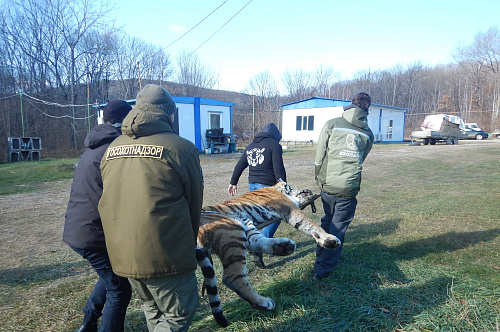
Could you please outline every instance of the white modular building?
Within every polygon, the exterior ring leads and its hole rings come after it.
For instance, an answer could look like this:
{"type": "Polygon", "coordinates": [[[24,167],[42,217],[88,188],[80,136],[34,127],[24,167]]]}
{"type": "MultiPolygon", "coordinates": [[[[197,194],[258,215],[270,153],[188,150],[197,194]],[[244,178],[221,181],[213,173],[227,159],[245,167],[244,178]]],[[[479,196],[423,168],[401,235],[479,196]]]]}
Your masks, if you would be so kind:
{"type": "MultiPolygon", "coordinates": [[[[198,97],[173,97],[178,109],[175,119],[174,128],[180,136],[189,140],[202,152],[215,153],[234,152],[236,143],[233,137],[233,107],[235,103],[228,102],[198,97]]],[[[98,123],[102,123],[102,110],[106,104],[99,105],[98,116],[98,123]]],[[[133,107],[135,104],[136,99],[124,100],[133,107]]]]}
{"type": "MultiPolygon", "coordinates": [[[[323,126],[327,121],[333,118],[342,116],[343,107],[350,104],[351,100],[342,100],[317,97],[311,98],[284,105],[282,105],[282,141],[311,141],[316,142],[323,126]]],[[[369,126],[373,133],[376,142],[402,142],[404,139],[405,115],[408,109],[404,108],[375,104],[372,104],[369,110],[368,121],[369,126]]]]}

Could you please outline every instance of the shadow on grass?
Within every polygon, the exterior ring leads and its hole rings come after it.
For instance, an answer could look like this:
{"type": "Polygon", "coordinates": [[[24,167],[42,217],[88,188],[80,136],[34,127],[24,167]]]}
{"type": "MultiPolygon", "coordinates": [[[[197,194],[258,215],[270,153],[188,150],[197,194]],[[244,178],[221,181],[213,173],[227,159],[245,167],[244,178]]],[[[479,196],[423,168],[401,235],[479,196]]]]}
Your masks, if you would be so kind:
{"type": "Polygon", "coordinates": [[[347,231],[346,235],[350,241],[355,241],[357,242],[366,240],[376,236],[385,236],[393,234],[399,229],[399,223],[404,219],[400,218],[395,218],[369,224],[358,224],[354,221],[349,227],[347,231]]]}
{"type": "Polygon", "coordinates": [[[451,232],[414,241],[407,242],[395,247],[390,248],[389,250],[403,259],[410,259],[432,253],[437,253],[460,250],[482,242],[488,242],[499,236],[500,236],[500,228],[494,228],[496,229],[482,231],[460,232],[451,232]]]}
{"type": "MultiPolygon", "coordinates": [[[[423,257],[430,254],[437,254],[457,251],[484,242],[492,241],[500,235],[500,228],[485,231],[457,232],[452,231],[448,233],[408,242],[392,247],[379,243],[375,236],[393,234],[398,228],[399,219],[395,219],[377,223],[349,228],[349,238],[354,240],[346,243],[341,263],[331,275],[318,283],[312,281],[307,273],[301,278],[294,278],[278,282],[261,292],[276,300],[277,307],[275,312],[265,312],[252,310],[247,303],[239,299],[232,300],[225,303],[226,316],[230,322],[242,321],[249,322],[262,320],[266,326],[265,331],[348,331],[357,330],[392,331],[412,322],[420,315],[439,307],[449,300],[448,289],[453,283],[452,277],[435,271],[424,271],[419,280],[411,280],[399,267],[398,263],[423,257]],[[296,311],[303,312],[297,317],[296,311]]],[[[315,246],[314,240],[297,242],[297,251],[292,255],[268,265],[269,270],[310,254],[304,247],[315,246]]],[[[262,326],[249,331],[262,331],[262,326]]]]}
{"type": "MultiPolygon", "coordinates": [[[[276,323],[272,323],[266,327],[266,331],[393,331],[405,324],[411,323],[415,317],[425,311],[443,304],[448,298],[446,290],[452,281],[451,278],[438,277],[429,280],[421,285],[384,289],[374,288],[372,284],[366,280],[358,283],[347,282],[330,278],[321,282],[320,284],[308,281],[296,281],[292,280],[283,282],[267,290],[275,294],[281,294],[279,306],[277,311],[260,313],[263,317],[275,318],[276,323]],[[308,295],[299,297],[289,292],[303,286],[308,295]],[[296,307],[307,313],[298,317],[294,313],[296,307]],[[279,319],[283,317],[291,317],[288,319],[279,319]]],[[[237,319],[246,313],[238,311],[231,313],[229,319],[237,319]]],[[[249,331],[261,331],[261,328],[256,328],[249,331]]]]}
{"type": "Polygon", "coordinates": [[[27,267],[23,267],[11,269],[7,269],[0,271],[0,285],[5,285],[16,286],[33,283],[60,279],[62,277],[91,272],[93,270],[87,261],[80,261],[78,262],[73,262],[27,267]]]}

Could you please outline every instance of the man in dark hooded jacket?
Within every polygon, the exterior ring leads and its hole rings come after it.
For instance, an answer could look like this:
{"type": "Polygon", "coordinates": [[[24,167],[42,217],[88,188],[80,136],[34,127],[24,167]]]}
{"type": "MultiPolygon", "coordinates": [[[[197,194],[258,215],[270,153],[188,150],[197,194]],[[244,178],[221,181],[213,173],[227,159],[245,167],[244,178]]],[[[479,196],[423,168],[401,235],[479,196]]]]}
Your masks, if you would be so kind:
{"type": "Polygon", "coordinates": [[[106,105],[103,112],[103,124],[96,126],[87,136],[84,143],[87,148],[81,156],[75,171],[65,218],[63,240],[75,251],[88,261],[97,273],[99,278],[83,309],[84,315],[83,323],[76,332],[92,332],[97,331],[97,319],[101,317],[100,331],[123,331],[126,310],[131,297],[131,287],[127,279],[120,277],[113,273],[106,248],[104,234],[100,216],[98,212],[98,204],[102,194],[103,186],[100,169],[101,160],[110,143],[121,134],[120,128],[122,122],[132,107],[122,100],[113,100],[106,105]]]}
{"type": "MultiPolygon", "coordinates": [[[[228,189],[229,195],[234,196],[237,192],[237,184],[242,173],[248,166],[249,170],[249,175],[248,179],[250,192],[264,187],[272,186],[281,180],[286,182],[286,173],[282,157],[282,147],[279,143],[282,137],[281,133],[274,123],[269,123],[264,126],[261,132],[256,135],[251,144],[248,145],[234,168],[228,189]]],[[[261,231],[263,235],[269,238],[273,237],[281,221],[279,221],[265,227],[261,231]]],[[[254,253],[256,265],[263,268],[265,267],[263,262],[261,253],[254,253]]]]}

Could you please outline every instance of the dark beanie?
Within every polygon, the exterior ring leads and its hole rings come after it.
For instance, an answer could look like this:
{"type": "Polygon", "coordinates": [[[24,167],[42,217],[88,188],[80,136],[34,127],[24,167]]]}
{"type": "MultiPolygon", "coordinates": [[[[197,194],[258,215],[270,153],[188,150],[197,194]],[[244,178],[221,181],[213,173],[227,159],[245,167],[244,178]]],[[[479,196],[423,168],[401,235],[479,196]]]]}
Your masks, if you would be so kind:
{"type": "Polygon", "coordinates": [[[137,94],[136,105],[146,104],[154,110],[158,110],[163,112],[168,115],[173,114],[177,111],[176,105],[170,94],[163,87],[153,84],[148,84],[137,94]]]}
{"type": "Polygon", "coordinates": [[[118,123],[122,121],[127,115],[132,108],[129,104],[122,100],[113,100],[108,102],[106,106],[104,107],[103,112],[103,120],[106,124],[106,122],[113,122],[118,123]]]}

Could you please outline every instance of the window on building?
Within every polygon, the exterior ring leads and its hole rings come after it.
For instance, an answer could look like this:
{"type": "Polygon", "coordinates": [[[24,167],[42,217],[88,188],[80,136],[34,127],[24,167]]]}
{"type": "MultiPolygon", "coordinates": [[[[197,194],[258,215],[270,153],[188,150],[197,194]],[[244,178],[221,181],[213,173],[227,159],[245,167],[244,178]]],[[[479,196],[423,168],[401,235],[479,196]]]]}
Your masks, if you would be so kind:
{"type": "Polygon", "coordinates": [[[314,130],[314,116],[308,116],[308,126],[307,130],[312,131],[314,130]]]}
{"type": "Polygon", "coordinates": [[[222,113],[209,112],[209,128],[207,129],[215,129],[222,128],[222,113]]]}
{"type": "Polygon", "coordinates": [[[304,130],[313,131],[314,129],[314,116],[297,116],[296,119],[296,131],[300,131],[304,130]]]}
{"type": "Polygon", "coordinates": [[[302,129],[302,116],[297,116],[296,119],[296,131],[301,131],[302,129]]]}

